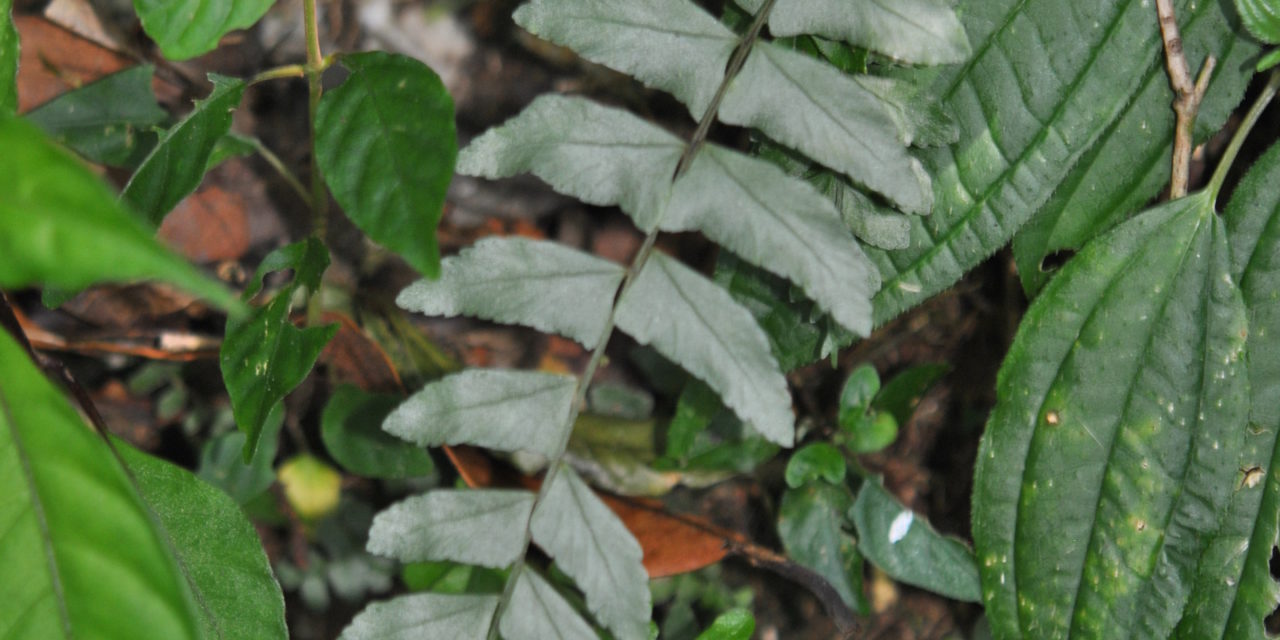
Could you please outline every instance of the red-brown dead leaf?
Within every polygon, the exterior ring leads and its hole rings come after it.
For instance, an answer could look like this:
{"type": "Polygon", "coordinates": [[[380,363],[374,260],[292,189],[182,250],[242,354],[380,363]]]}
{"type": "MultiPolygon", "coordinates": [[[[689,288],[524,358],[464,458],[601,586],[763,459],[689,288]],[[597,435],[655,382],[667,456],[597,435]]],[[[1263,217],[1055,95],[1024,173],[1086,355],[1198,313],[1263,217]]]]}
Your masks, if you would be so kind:
{"type": "Polygon", "coordinates": [[[166,216],[158,231],[158,237],[168,245],[192,261],[200,264],[239,259],[246,253],[250,245],[249,222],[244,198],[240,194],[226,190],[216,185],[206,185],[180,202],[176,208],[166,216]]]}
{"type": "Polygon", "coordinates": [[[401,380],[389,357],[378,344],[366,336],[351,318],[337,312],[329,311],[322,314],[322,323],[338,322],[340,326],[338,331],[321,352],[320,359],[327,367],[331,381],[335,384],[349,383],[369,392],[404,393],[401,380]]]}

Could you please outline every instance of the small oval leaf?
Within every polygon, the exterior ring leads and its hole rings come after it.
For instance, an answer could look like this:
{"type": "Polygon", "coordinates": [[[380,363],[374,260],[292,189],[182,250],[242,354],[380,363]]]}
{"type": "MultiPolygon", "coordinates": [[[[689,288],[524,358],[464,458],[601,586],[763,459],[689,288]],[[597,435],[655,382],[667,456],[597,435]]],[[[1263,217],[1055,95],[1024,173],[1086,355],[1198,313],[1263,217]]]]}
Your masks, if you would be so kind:
{"type": "Polygon", "coordinates": [[[406,499],[377,514],[369,533],[368,550],[372,553],[392,557],[404,562],[446,560],[497,568],[506,567],[516,560],[523,550],[524,535],[534,504],[534,494],[526,491],[489,489],[485,490],[439,490],[406,499]]]}

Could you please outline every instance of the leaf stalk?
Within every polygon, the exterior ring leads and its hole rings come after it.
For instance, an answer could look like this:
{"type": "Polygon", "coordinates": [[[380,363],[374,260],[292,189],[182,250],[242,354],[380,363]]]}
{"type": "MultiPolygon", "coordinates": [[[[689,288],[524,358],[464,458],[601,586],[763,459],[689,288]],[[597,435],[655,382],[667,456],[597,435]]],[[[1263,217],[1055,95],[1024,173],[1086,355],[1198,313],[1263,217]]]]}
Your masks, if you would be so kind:
{"type": "Polygon", "coordinates": [[[1246,138],[1280,88],[1280,67],[1271,72],[1268,82],[1245,116],[1232,138],[1217,166],[1206,188],[1209,192],[1211,200],[1215,202],[1230,169],[1246,138]]]}

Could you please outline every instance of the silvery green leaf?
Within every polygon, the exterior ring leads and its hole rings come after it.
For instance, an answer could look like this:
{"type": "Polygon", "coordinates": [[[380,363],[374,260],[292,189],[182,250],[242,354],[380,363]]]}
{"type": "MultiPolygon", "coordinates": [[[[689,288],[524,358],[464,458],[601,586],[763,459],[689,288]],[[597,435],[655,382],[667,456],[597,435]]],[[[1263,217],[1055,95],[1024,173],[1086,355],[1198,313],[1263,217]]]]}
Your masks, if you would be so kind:
{"type": "Polygon", "coordinates": [[[821,170],[809,180],[833,202],[840,213],[844,223],[858,238],[870,245],[881,249],[894,250],[906,248],[910,242],[910,219],[899,212],[876,202],[870,197],[851,185],[842,176],[826,170],[821,170]]]}
{"type": "Polygon", "coordinates": [[[904,144],[926,147],[940,146],[954,143],[959,138],[959,126],[941,106],[926,92],[922,95],[922,86],[899,79],[866,75],[851,75],[854,81],[878,97],[898,126],[904,144]]]}
{"type": "Polygon", "coordinates": [[[738,36],[689,0],[647,0],[643,2],[623,0],[534,0],[516,10],[512,19],[533,34],[572,49],[584,58],[635,77],[648,86],[669,92],[686,105],[695,118],[700,118],[722,80],[727,63],[738,41],[738,36]]]}
{"type": "Polygon", "coordinates": [[[383,425],[383,430],[423,446],[470,444],[503,451],[528,450],[552,457],[560,452],[577,381],[572,377],[549,373],[528,371],[473,369],[455,373],[425,386],[389,414],[383,425]]]}
{"type": "MultiPolygon", "coordinates": [[[[971,53],[969,42],[957,16],[945,0],[778,0],[769,16],[769,25],[772,35],[781,37],[805,34],[825,36],[878,52],[905,62],[933,65],[963,62],[971,53]]],[[[739,0],[738,4],[753,13],[763,4],[763,0],[739,0]]]]}
{"type": "Polygon", "coordinates": [[[418,640],[422,638],[446,638],[469,639],[484,638],[488,634],[492,617],[498,605],[499,597],[492,595],[452,595],[424,593],[401,596],[388,601],[373,603],[364,609],[341,634],[340,640],[418,640]]]}
{"type": "Polygon", "coordinates": [[[473,140],[459,155],[457,170],[461,174],[498,179],[531,171],[559,192],[575,197],[589,204],[604,206],[618,205],[645,231],[652,231],[669,195],[671,178],[685,146],[679,138],[621,109],[605,107],[585,99],[555,95],[545,95],[536,99],[522,113],[473,140]]]}
{"type": "Polygon", "coordinates": [[[552,485],[534,511],[531,524],[533,541],[555,560],[557,566],[573,579],[585,594],[588,609],[619,638],[647,638],[651,605],[647,574],[642,562],[643,553],[639,544],[619,519],[568,466],[561,466],[551,481],[552,485]]]}
{"type": "Polygon", "coordinates": [[[791,446],[794,440],[794,422],[786,382],[771,351],[766,337],[748,311],[733,301],[728,292],[682,264],[655,251],[619,303],[616,314],[617,327],[643,344],[649,344],[705,382],[720,394],[726,405],[768,439],[784,446],[791,446]]]}
{"type": "Polygon", "coordinates": [[[842,325],[865,336],[871,329],[871,297],[879,286],[879,274],[842,222],[831,201],[804,182],[786,175],[772,164],[714,145],[706,145],[674,186],[667,212],[659,225],[666,231],[701,230],[709,237],[748,260],[799,284],[842,325]]]}
{"type": "Polygon", "coordinates": [[[813,58],[768,42],[758,42],[726,93],[719,112],[720,119],[727,123],[757,128],[770,137],[805,154],[817,161],[848,176],[857,183],[883,194],[905,210],[920,213],[929,211],[932,206],[932,194],[929,177],[918,160],[911,157],[898,137],[898,126],[883,103],[877,96],[836,69],[813,58]]]}
{"type": "Polygon", "coordinates": [[[498,627],[506,640],[568,640],[572,639],[595,640],[599,637],[578,612],[573,609],[555,589],[530,568],[526,567],[520,574],[514,587],[509,607],[505,611],[498,627]]]}
{"type": "Polygon", "coordinates": [[[520,324],[569,337],[593,350],[604,331],[612,300],[625,272],[622,266],[558,244],[515,237],[484,238],[458,255],[443,260],[441,278],[420,280],[401,292],[396,303],[405,309],[431,315],[470,315],[499,322],[520,324]]]}
{"type": "Polygon", "coordinates": [[[523,534],[534,504],[534,494],[526,491],[490,489],[486,490],[438,490],[408,498],[387,508],[376,516],[369,531],[368,551],[405,562],[446,560],[497,568],[506,567],[516,560],[524,550],[523,534]]]}

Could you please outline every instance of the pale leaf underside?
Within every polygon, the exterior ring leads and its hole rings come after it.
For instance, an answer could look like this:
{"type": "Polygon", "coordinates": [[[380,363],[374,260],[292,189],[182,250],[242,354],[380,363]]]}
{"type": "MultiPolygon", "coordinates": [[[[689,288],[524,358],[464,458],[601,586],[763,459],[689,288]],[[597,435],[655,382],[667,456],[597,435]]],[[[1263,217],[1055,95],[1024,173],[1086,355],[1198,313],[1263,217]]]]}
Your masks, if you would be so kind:
{"type": "Polygon", "coordinates": [[[541,372],[473,369],[459,372],[427,385],[390,413],[383,424],[384,431],[423,446],[470,444],[503,451],[532,451],[551,457],[557,454],[563,441],[576,383],[573,377],[541,372]]]}
{"type": "Polygon", "coordinates": [[[408,562],[445,560],[497,568],[508,566],[523,553],[524,532],[534,505],[534,495],[528,491],[490,489],[486,490],[438,490],[422,495],[408,498],[379,513],[370,528],[367,548],[370,552],[408,562]]]}
{"type": "Polygon", "coordinates": [[[554,588],[530,568],[525,568],[520,574],[512,594],[510,606],[504,612],[499,628],[505,640],[595,640],[599,637],[590,626],[554,588]]]}
{"type": "Polygon", "coordinates": [[[477,639],[486,637],[499,602],[499,596],[466,594],[452,595],[422,593],[402,596],[389,601],[374,603],[361,612],[342,633],[340,640],[419,640],[423,638],[440,638],[477,639]]]}

